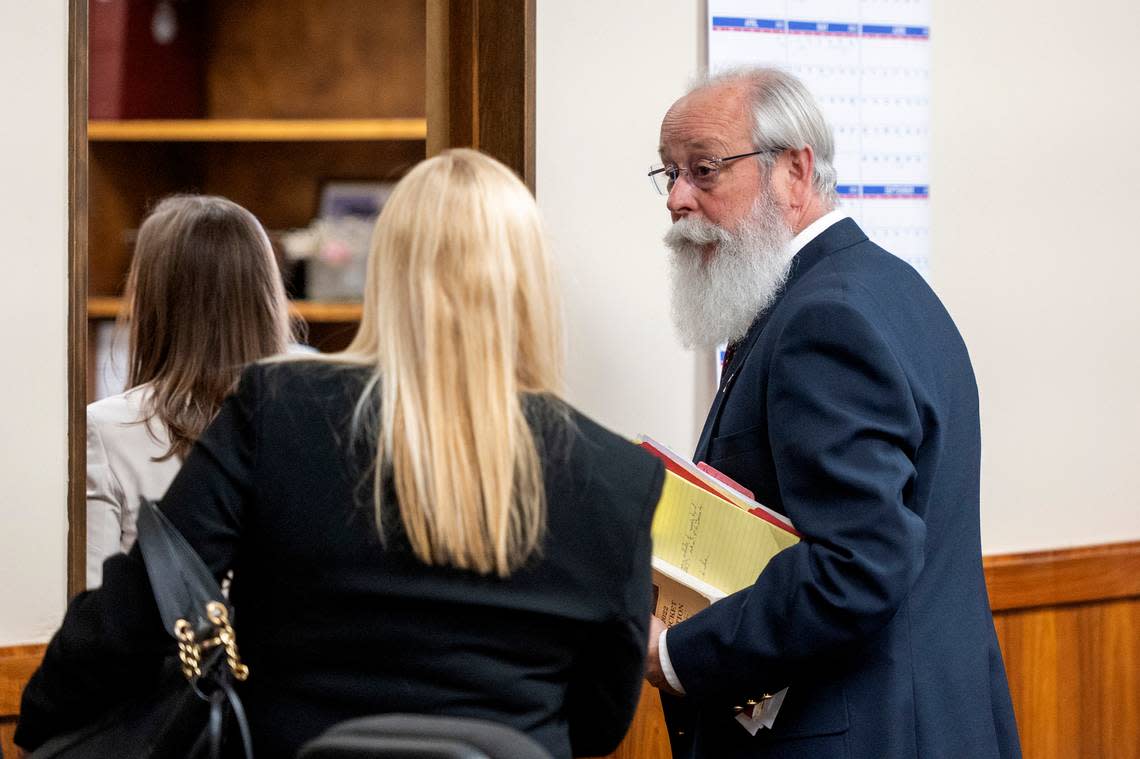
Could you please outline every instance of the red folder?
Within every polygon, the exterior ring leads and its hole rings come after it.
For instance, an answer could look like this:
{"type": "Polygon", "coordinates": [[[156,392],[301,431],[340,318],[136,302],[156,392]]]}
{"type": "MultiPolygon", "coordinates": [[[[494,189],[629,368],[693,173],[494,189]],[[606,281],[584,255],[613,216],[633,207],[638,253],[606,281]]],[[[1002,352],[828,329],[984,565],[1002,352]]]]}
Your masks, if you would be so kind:
{"type": "Polygon", "coordinates": [[[772,510],[755,501],[754,494],[714,468],[703,462],[694,465],[688,460],[680,456],[667,447],[643,435],[639,445],[648,452],[662,460],[667,470],[695,485],[798,537],[802,537],[787,517],[772,510]]]}

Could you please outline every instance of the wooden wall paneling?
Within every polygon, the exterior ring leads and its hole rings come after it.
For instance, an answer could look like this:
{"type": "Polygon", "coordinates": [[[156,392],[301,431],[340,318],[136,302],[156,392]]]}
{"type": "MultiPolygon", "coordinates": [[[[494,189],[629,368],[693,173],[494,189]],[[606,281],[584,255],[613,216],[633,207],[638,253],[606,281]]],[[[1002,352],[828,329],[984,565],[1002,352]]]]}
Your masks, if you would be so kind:
{"type": "Polygon", "coordinates": [[[996,612],[995,623],[1004,658],[1025,758],[1038,759],[1087,758],[1136,759],[1140,756],[1140,598],[996,612]]]}
{"type": "Polygon", "coordinates": [[[1025,757],[1114,757],[1140,759],[1140,541],[1069,549],[987,557],[984,563],[995,627],[1001,645],[1025,757]]]}
{"type": "Polygon", "coordinates": [[[243,0],[211,0],[208,13],[206,68],[207,118],[361,118],[416,117],[424,115],[424,76],[426,7],[424,0],[243,0]]]}
{"type": "Polygon", "coordinates": [[[1064,661],[1059,660],[1059,650],[1073,642],[1065,638],[1068,632],[1059,632],[1055,610],[1032,610],[1012,613],[994,619],[1010,685],[1024,756],[1031,757],[1057,756],[1057,736],[1054,731],[1037,737],[1035,744],[1029,741],[1034,732],[1028,729],[1031,715],[1039,719],[1047,714],[1050,721],[1055,723],[1060,714],[1062,700],[1065,693],[1059,686],[1062,676],[1067,684],[1076,684],[1075,657],[1066,657],[1064,661]]]}
{"type": "Polygon", "coordinates": [[[535,0],[428,0],[427,86],[428,152],[430,156],[448,147],[472,146],[492,155],[513,169],[534,192],[535,148],[535,0]]]}
{"type": "Polygon", "coordinates": [[[1103,660],[1106,665],[1103,669],[1101,682],[1094,692],[1083,694],[1090,700],[1095,699],[1098,713],[1103,715],[1102,731],[1107,749],[1104,756],[1114,759],[1137,759],[1140,755],[1140,598],[1105,604],[1098,610],[1099,617],[1092,628],[1102,634],[1103,660]]]}
{"type": "Polygon", "coordinates": [[[19,712],[21,694],[26,683],[42,658],[45,645],[26,645],[23,646],[0,647],[0,749],[5,757],[15,757],[15,749],[12,739],[19,712]]]}
{"type": "Polygon", "coordinates": [[[659,691],[643,681],[641,695],[637,711],[625,737],[616,750],[605,759],[671,759],[671,750],[666,726],[662,710],[659,691]]]}

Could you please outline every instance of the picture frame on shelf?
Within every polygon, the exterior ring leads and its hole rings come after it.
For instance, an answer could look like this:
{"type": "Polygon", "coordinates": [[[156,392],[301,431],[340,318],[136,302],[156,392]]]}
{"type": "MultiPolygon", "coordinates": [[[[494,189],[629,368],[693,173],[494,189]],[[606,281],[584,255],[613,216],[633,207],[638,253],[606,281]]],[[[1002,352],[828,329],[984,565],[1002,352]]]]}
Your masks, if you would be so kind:
{"type": "Polygon", "coordinates": [[[318,215],[323,219],[351,217],[376,218],[396,183],[385,181],[332,180],[323,183],[321,188],[318,215]]]}

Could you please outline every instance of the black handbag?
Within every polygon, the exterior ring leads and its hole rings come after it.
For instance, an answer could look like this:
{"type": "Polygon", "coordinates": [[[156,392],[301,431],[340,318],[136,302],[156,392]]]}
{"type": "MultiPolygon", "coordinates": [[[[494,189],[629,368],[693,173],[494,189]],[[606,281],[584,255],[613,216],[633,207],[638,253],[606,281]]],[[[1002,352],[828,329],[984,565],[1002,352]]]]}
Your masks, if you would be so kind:
{"type": "Polygon", "coordinates": [[[163,625],[178,643],[178,656],[165,660],[156,690],[117,708],[96,723],[49,740],[29,755],[33,759],[78,759],[82,757],[134,757],[141,759],[220,757],[227,738],[236,740],[247,759],[253,758],[249,727],[234,682],[245,680],[249,671],[241,662],[231,621],[235,613],[199,556],[153,502],[143,499],[138,514],[138,542],[163,625]]]}

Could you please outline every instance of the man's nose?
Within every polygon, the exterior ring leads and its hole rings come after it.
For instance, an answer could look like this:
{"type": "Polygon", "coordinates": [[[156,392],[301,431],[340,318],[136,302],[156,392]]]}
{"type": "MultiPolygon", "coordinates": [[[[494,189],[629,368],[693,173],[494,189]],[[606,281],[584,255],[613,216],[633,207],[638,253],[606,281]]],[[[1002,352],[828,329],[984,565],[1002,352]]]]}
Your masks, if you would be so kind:
{"type": "Polygon", "coordinates": [[[697,209],[695,189],[689,180],[687,174],[680,174],[674,182],[667,199],[667,207],[671,213],[674,221],[684,217],[693,212],[697,209]]]}

